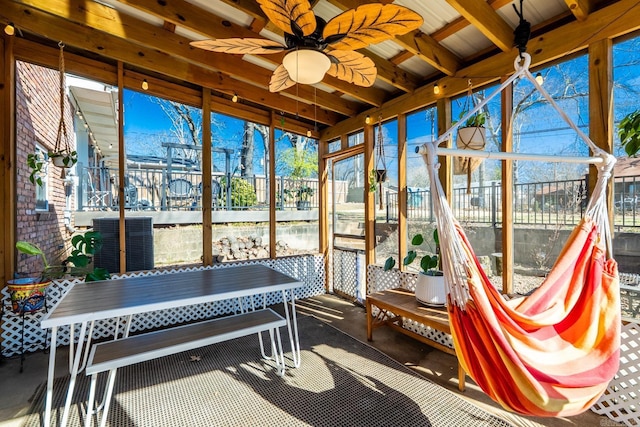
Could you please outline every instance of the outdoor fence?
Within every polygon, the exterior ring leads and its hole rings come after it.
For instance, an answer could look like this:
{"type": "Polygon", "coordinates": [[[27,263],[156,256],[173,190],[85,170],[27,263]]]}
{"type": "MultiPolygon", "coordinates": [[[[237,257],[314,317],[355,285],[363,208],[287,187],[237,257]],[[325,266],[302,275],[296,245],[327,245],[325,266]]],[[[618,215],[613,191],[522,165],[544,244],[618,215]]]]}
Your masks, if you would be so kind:
{"type": "MultiPolygon", "coordinates": [[[[166,211],[183,210],[198,210],[202,208],[203,193],[202,172],[188,169],[175,169],[141,168],[129,170],[125,179],[125,209],[166,211]]],[[[222,173],[215,173],[212,177],[212,207],[217,210],[259,210],[268,208],[269,194],[269,180],[262,176],[245,177],[222,173]]],[[[78,192],[81,210],[118,210],[118,174],[105,168],[92,168],[88,167],[81,170],[78,192]]],[[[294,179],[278,175],[276,179],[276,202],[278,210],[296,209],[301,210],[318,208],[318,179],[294,179]]],[[[336,198],[345,199],[347,182],[336,182],[336,198]]],[[[336,200],[339,204],[345,200],[336,200]]]]}
{"type": "MultiPolygon", "coordinates": [[[[587,178],[583,179],[519,184],[514,185],[514,201],[513,218],[514,224],[527,225],[576,225],[582,217],[587,204],[588,186],[587,178]]],[[[500,183],[495,182],[488,186],[478,186],[467,188],[457,188],[453,190],[452,208],[455,216],[460,222],[471,223],[489,223],[496,227],[502,220],[502,192],[500,183]]],[[[640,227],[640,176],[615,178],[614,183],[614,221],[616,226],[629,227],[640,227]]],[[[407,220],[435,221],[431,191],[409,187],[407,193],[407,220]]],[[[386,195],[386,222],[397,222],[399,210],[397,192],[388,191],[386,195]]]]}

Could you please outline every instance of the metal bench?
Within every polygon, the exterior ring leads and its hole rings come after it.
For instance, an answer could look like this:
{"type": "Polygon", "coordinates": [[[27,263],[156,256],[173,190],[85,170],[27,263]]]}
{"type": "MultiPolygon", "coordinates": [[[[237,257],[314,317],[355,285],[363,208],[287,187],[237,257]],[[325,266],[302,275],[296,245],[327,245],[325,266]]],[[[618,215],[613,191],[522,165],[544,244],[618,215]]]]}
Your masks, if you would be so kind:
{"type": "Polygon", "coordinates": [[[280,376],[284,375],[285,366],[279,328],[286,325],[286,319],[271,309],[266,308],[230,316],[143,334],[112,341],[96,344],[92,348],[86,369],[86,375],[91,375],[91,380],[85,425],[90,427],[93,414],[98,412],[100,408],[93,409],[98,373],[109,371],[105,392],[103,413],[99,425],[105,426],[116,374],[118,368],[153,359],[190,350],[256,333],[259,334],[262,356],[269,359],[263,349],[261,332],[268,331],[270,336],[271,351],[280,376]]]}

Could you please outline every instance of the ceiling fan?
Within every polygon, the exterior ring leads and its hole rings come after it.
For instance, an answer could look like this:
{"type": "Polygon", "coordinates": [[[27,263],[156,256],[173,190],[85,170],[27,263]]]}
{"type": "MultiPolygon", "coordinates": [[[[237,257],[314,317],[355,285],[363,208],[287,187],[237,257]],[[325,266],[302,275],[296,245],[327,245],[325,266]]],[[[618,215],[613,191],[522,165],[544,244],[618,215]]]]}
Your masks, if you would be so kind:
{"type": "Polygon", "coordinates": [[[344,12],[326,22],[321,18],[315,15],[308,0],[257,0],[267,17],[284,32],[285,45],[268,39],[248,38],[236,38],[194,41],[190,43],[192,46],[216,52],[239,54],[267,54],[288,51],[282,62],[273,73],[269,85],[269,91],[275,92],[288,88],[297,83],[312,84],[320,82],[326,74],[359,86],[368,87],[374,84],[377,73],[375,65],[371,59],[356,51],[369,45],[390,39],[418,28],[423,22],[423,17],[411,10],[400,5],[375,3],[366,4],[344,12]]]}

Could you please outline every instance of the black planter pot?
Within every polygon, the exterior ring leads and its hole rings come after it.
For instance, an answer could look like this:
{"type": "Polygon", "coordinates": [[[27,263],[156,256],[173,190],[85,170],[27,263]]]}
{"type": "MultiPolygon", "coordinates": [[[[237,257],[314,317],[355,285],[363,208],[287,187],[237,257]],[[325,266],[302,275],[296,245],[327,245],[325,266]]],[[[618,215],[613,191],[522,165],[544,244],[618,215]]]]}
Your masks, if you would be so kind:
{"type": "Polygon", "coordinates": [[[300,200],[302,201],[297,201],[296,204],[297,210],[310,210],[310,201],[306,200],[300,200]]]}
{"type": "Polygon", "coordinates": [[[377,170],[376,171],[376,182],[378,183],[385,182],[386,180],[387,174],[387,170],[385,169],[379,169],[377,170]]]}

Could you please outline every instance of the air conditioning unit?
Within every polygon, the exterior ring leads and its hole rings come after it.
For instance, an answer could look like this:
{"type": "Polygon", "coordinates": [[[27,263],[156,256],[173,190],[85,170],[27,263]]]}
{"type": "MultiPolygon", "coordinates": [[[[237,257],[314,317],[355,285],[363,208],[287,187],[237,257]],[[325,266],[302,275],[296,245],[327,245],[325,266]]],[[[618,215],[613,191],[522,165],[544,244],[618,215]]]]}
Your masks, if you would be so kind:
{"type": "MultiPolygon", "coordinates": [[[[126,271],[132,271],[149,270],[154,268],[153,233],[152,217],[134,217],[125,219],[126,263],[126,271]]],[[[119,218],[93,218],[93,231],[100,232],[103,238],[103,247],[94,257],[94,266],[107,269],[111,273],[120,273],[119,238],[119,218]]]]}

